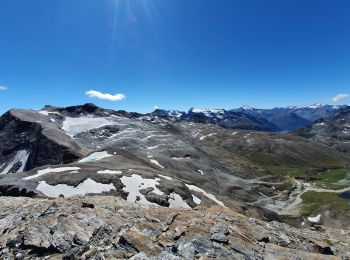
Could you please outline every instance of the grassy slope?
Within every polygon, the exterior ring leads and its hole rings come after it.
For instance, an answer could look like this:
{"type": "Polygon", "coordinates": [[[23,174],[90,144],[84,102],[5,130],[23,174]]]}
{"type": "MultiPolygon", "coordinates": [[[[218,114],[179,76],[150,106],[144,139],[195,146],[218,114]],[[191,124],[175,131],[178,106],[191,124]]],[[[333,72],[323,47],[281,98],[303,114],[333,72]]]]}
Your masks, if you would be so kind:
{"type": "MultiPolygon", "coordinates": [[[[348,168],[350,158],[325,146],[315,144],[304,138],[286,134],[273,134],[257,132],[249,132],[249,137],[254,141],[250,144],[244,142],[248,132],[241,132],[233,136],[230,132],[226,133],[223,130],[222,135],[217,135],[213,138],[208,138],[205,143],[205,150],[211,154],[226,165],[238,166],[244,171],[252,176],[263,176],[270,175],[281,180],[285,180],[285,189],[292,189],[292,184],[288,185],[290,178],[297,177],[313,183],[322,188],[339,189],[346,187],[346,182],[337,183],[340,181],[349,178],[350,172],[348,168]]],[[[350,210],[350,200],[341,199],[336,193],[327,193],[307,192],[302,197],[304,201],[302,209],[303,215],[307,215],[318,210],[329,209],[336,211],[346,211],[350,210]]]]}

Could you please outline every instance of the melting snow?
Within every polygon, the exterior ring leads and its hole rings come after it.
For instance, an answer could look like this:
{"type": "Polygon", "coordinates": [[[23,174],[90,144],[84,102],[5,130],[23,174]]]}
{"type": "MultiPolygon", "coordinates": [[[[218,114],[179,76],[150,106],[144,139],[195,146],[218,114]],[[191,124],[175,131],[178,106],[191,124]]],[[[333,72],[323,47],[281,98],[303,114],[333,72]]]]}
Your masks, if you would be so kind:
{"type": "Polygon", "coordinates": [[[194,185],[190,185],[186,184],[186,185],[190,190],[201,193],[219,205],[223,207],[226,207],[223,202],[222,202],[219,200],[213,195],[206,192],[202,189],[194,185]]]}
{"type": "Polygon", "coordinates": [[[216,135],[216,133],[213,133],[200,137],[200,140],[204,140],[205,138],[210,137],[214,135],[216,135]]]}
{"type": "Polygon", "coordinates": [[[92,162],[96,161],[109,157],[113,156],[109,154],[105,151],[101,151],[103,152],[97,152],[93,153],[90,155],[78,161],[81,163],[88,162],[92,162]]]}
{"type": "Polygon", "coordinates": [[[170,203],[169,208],[184,208],[191,209],[191,208],[182,198],[179,194],[173,192],[169,195],[169,199],[168,202],[170,203]]]}
{"type": "Polygon", "coordinates": [[[165,168],[161,165],[160,165],[158,161],[154,159],[151,159],[150,162],[160,167],[161,168],[165,168]]]}
{"type": "Polygon", "coordinates": [[[24,169],[27,162],[29,156],[29,152],[28,152],[25,150],[19,150],[6,167],[0,174],[7,174],[16,163],[21,162],[21,166],[20,167],[17,171],[18,172],[23,172],[24,169]]]}
{"type": "Polygon", "coordinates": [[[201,203],[201,199],[200,199],[194,195],[192,194],[193,201],[198,205],[201,203]]]}
{"type": "Polygon", "coordinates": [[[130,177],[124,176],[120,179],[121,181],[126,187],[123,188],[124,191],[129,193],[127,199],[127,201],[132,202],[136,202],[145,205],[153,205],[154,203],[149,202],[145,197],[145,196],[140,193],[139,190],[142,189],[150,187],[155,188],[152,192],[156,194],[161,195],[164,193],[155,186],[160,184],[159,183],[159,178],[151,179],[145,179],[141,177],[142,176],[136,174],[132,174],[130,177]],[[136,196],[140,197],[140,201],[136,201],[136,196]]]}
{"type": "Polygon", "coordinates": [[[319,223],[321,220],[321,215],[317,215],[316,217],[308,217],[308,221],[314,223],[319,223]]]}
{"type": "Polygon", "coordinates": [[[66,133],[66,134],[72,137],[79,133],[84,132],[86,132],[92,129],[99,128],[107,125],[111,125],[115,123],[114,122],[105,118],[98,118],[90,117],[84,116],[86,117],[80,117],[76,118],[66,117],[65,122],[64,120],[62,128],[66,133]]]}
{"type": "Polygon", "coordinates": [[[59,168],[49,168],[37,171],[37,174],[23,178],[24,180],[28,180],[33,179],[39,177],[48,173],[58,173],[72,171],[77,171],[81,169],[78,167],[61,167],[59,168]]]}
{"type": "Polygon", "coordinates": [[[122,174],[122,171],[116,170],[110,170],[106,169],[106,170],[99,171],[96,173],[101,174],[113,174],[111,175],[116,174],[122,174]]]}
{"type": "Polygon", "coordinates": [[[158,174],[159,177],[169,180],[173,180],[173,178],[166,176],[158,174]]]}
{"type": "Polygon", "coordinates": [[[61,115],[57,112],[51,112],[43,110],[41,110],[37,112],[43,115],[48,116],[50,114],[56,114],[61,115]]]}
{"type": "Polygon", "coordinates": [[[198,170],[198,172],[202,175],[204,175],[204,172],[202,170],[198,170]]]}
{"type": "Polygon", "coordinates": [[[111,191],[111,190],[115,190],[115,188],[113,184],[104,184],[96,182],[89,178],[82,183],[75,187],[73,186],[69,186],[65,184],[51,185],[48,184],[44,181],[39,182],[39,184],[36,189],[41,192],[45,195],[49,197],[59,197],[61,194],[65,197],[70,197],[76,195],[84,195],[92,193],[94,194],[111,191]]]}

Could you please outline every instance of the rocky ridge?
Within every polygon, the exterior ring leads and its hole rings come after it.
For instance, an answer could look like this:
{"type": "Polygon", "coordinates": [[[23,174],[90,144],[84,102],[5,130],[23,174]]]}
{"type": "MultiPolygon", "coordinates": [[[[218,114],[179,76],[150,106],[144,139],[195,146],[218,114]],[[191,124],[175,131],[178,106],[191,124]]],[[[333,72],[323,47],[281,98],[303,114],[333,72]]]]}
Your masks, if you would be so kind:
{"type": "Polygon", "coordinates": [[[349,258],[350,235],[349,231],[330,229],[325,230],[319,226],[315,226],[313,230],[303,229],[297,229],[278,222],[264,222],[260,220],[244,216],[219,206],[214,206],[208,209],[199,207],[193,210],[179,209],[172,209],[155,206],[146,207],[126,202],[120,198],[96,196],[83,198],[83,197],[48,199],[14,198],[0,198],[0,204],[2,209],[0,224],[0,258],[5,259],[61,259],[192,259],[198,258],[207,259],[330,259],[349,258]]]}

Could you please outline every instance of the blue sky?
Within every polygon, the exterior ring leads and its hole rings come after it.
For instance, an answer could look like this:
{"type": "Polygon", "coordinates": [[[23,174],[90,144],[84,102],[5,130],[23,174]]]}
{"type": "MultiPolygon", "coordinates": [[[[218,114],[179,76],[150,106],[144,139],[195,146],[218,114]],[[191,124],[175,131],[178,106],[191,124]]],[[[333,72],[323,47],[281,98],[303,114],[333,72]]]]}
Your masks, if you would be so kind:
{"type": "MultiPolygon", "coordinates": [[[[182,0],[42,0],[13,0],[0,2],[0,87],[0,112],[16,107],[29,108],[39,108],[46,104],[62,106],[92,102],[100,106],[116,109],[144,112],[153,110],[154,106],[183,110],[192,107],[219,108],[232,108],[247,104],[257,107],[268,107],[309,104],[317,102],[332,103],[332,97],[350,92],[350,1],[345,0],[182,0]],[[115,101],[90,97],[85,93],[90,90],[99,91],[97,97],[111,99],[115,101]]],[[[337,103],[347,103],[345,99],[337,103]]]]}

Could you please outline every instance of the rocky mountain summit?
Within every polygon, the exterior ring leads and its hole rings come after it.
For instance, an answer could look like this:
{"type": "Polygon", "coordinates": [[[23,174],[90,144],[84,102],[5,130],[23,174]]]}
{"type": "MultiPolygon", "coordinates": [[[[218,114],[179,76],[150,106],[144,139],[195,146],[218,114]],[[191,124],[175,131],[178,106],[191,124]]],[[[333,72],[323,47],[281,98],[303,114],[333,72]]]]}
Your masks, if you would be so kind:
{"type": "Polygon", "coordinates": [[[350,232],[331,229],[325,230],[321,227],[311,230],[294,228],[288,225],[277,222],[265,222],[239,214],[219,206],[214,206],[208,209],[203,208],[189,209],[172,209],[156,206],[146,207],[131,203],[115,197],[100,197],[62,199],[0,198],[0,204],[2,209],[0,224],[0,258],[5,259],[156,259],[309,259],[345,259],[350,257],[350,232]]]}
{"type": "MultiPolygon", "coordinates": [[[[44,257],[49,256],[68,259],[85,258],[183,259],[191,259],[201,257],[225,259],[278,259],[280,253],[288,259],[303,259],[307,257],[318,259],[328,259],[331,255],[348,256],[345,247],[349,244],[347,238],[333,236],[336,232],[346,235],[350,222],[350,200],[346,197],[350,190],[349,156],[314,140],[293,134],[259,131],[244,129],[236,125],[220,125],[227,117],[224,110],[193,110],[198,117],[185,118],[175,110],[171,113],[159,110],[149,114],[131,113],[100,108],[92,104],[64,108],[47,106],[40,110],[12,109],[0,118],[0,199],[0,205],[3,211],[0,221],[1,244],[4,258],[44,257]],[[175,227],[165,223],[169,214],[180,221],[175,227]],[[256,233],[252,228],[258,225],[263,226],[256,233]],[[212,118],[203,121],[203,116],[212,118]]],[[[241,123],[252,116],[241,117],[232,112],[232,119],[241,123]]]]}

